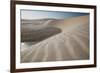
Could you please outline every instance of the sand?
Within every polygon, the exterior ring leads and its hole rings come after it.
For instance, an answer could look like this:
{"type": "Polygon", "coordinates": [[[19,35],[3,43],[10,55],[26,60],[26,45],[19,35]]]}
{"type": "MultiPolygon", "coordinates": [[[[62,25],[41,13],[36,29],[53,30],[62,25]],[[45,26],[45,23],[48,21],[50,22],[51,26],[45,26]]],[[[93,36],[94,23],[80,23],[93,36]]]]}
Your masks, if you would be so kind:
{"type": "Polygon", "coordinates": [[[89,17],[87,14],[86,16],[72,17],[74,18],[59,20],[55,20],[51,22],[47,23],[53,27],[61,29],[62,32],[59,33],[55,35],[51,36],[50,37],[38,42],[35,45],[34,43],[28,46],[26,45],[28,44],[22,44],[21,47],[21,62],[39,62],[56,61],[61,61],[78,60],[84,60],[89,59],[89,17]]]}

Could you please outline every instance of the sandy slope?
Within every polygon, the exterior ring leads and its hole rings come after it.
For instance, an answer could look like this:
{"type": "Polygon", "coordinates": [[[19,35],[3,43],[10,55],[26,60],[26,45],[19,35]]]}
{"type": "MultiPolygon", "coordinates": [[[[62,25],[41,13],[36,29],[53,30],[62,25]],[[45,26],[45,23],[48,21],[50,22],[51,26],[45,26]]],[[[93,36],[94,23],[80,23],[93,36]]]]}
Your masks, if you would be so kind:
{"type": "Polygon", "coordinates": [[[56,35],[49,38],[38,43],[37,44],[26,47],[26,49],[21,51],[21,62],[37,62],[52,61],[56,61],[71,60],[78,60],[89,59],[89,16],[79,16],[81,17],[76,17],[68,19],[57,21],[57,20],[50,23],[53,27],[61,28],[62,32],[56,35]]]}

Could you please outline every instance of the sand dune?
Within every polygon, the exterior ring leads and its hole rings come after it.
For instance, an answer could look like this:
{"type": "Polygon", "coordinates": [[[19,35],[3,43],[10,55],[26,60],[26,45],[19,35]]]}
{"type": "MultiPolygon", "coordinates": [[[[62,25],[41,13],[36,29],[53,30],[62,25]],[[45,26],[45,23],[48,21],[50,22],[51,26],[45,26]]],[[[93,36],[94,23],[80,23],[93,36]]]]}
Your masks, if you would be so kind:
{"type": "Polygon", "coordinates": [[[55,61],[59,61],[76,60],[82,60],[89,59],[89,17],[87,14],[86,16],[72,17],[74,18],[59,20],[55,20],[47,24],[53,27],[61,29],[61,32],[55,35],[51,36],[50,37],[35,44],[34,43],[34,42],[28,46],[24,42],[24,45],[22,42],[21,49],[21,62],[38,62],[55,61]]]}
{"type": "Polygon", "coordinates": [[[38,42],[43,40],[49,37],[57,34],[61,32],[61,29],[58,28],[51,25],[51,22],[56,20],[54,19],[43,19],[39,20],[22,20],[22,21],[21,25],[22,23],[21,28],[21,41],[24,42],[38,42]]]}

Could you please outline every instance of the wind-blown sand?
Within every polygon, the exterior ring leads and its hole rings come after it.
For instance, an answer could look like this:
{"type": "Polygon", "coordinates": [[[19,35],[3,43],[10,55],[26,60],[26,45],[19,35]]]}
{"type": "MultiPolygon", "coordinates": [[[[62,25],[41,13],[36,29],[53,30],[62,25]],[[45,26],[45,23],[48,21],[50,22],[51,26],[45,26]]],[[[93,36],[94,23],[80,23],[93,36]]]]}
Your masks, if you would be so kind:
{"type": "MultiPolygon", "coordinates": [[[[74,18],[59,20],[55,20],[48,23],[50,25],[53,27],[58,28],[62,30],[63,31],[55,35],[51,36],[50,37],[35,44],[34,43],[28,46],[26,45],[28,44],[22,43],[21,46],[21,62],[40,62],[55,61],[59,61],[76,60],[82,60],[89,59],[89,17],[87,14],[86,16],[72,17],[74,18]]],[[[37,34],[36,36],[38,36],[37,34]]]]}

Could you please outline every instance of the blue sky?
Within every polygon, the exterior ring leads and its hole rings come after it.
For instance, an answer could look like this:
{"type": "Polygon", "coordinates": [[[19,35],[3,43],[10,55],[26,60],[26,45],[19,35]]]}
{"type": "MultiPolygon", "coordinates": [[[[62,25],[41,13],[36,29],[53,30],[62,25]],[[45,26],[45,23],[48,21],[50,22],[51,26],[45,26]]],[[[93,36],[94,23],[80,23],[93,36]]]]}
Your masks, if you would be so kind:
{"type": "Polygon", "coordinates": [[[72,17],[78,16],[89,15],[89,13],[85,13],[73,12],[66,12],[54,11],[50,11],[36,10],[21,10],[21,19],[43,19],[47,18],[60,19],[66,19],[72,17]]]}

